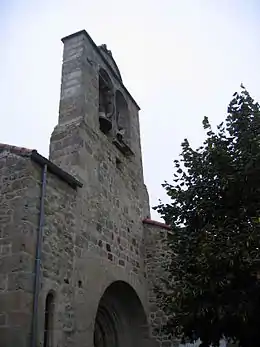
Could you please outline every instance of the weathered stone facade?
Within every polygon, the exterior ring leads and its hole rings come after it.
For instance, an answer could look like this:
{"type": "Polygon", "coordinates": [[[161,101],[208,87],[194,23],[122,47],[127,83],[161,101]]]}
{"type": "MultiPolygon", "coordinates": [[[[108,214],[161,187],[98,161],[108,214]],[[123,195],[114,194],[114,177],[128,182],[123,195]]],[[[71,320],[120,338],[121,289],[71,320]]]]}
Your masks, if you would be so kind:
{"type": "Polygon", "coordinates": [[[120,346],[128,347],[172,346],[168,337],[157,336],[154,328],[161,324],[163,318],[154,301],[153,286],[162,248],[162,240],[167,232],[167,226],[151,221],[148,193],[144,184],[141,153],[138,106],[123,84],[118,68],[106,46],[97,47],[84,30],[63,39],[64,46],[59,121],[52,134],[50,144],[50,160],[42,157],[37,152],[6,145],[0,145],[0,347],[14,346],[25,347],[83,347],[120,346]]]}

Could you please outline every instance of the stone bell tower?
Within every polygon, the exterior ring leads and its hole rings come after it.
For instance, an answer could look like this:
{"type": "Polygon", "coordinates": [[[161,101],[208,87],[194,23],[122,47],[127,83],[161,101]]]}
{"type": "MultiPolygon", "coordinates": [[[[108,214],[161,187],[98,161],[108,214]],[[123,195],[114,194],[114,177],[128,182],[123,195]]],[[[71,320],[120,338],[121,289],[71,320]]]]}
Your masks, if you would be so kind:
{"type": "MultiPolygon", "coordinates": [[[[109,151],[108,157],[115,152],[115,171],[121,170],[136,178],[136,184],[145,191],[143,176],[141,149],[140,143],[139,112],[140,108],[126,88],[123,83],[120,72],[110,50],[108,50],[106,45],[97,46],[84,30],[62,39],[64,45],[61,90],[59,113],[59,121],[51,137],[50,152],[50,159],[63,168],[84,181],[88,177],[86,181],[90,182],[87,171],[91,168],[96,169],[88,159],[89,155],[96,154],[97,147],[104,143],[105,149],[109,151]],[[89,143],[96,138],[95,143],[89,143]]],[[[148,205],[144,214],[146,218],[149,214],[148,205]]]]}
{"type": "Polygon", "coordinates": [[[75,255],[73,263],[75,276],[80,276],[81,287],[79,294],[72,286],[72,291],[75,295],[73,302],[75,311],[74,322],[81,329],[76,338],[76,345],[93,346],[93,335],[95,347],[107,345],[112,341],[118,341],[115,346],[148,346],[148,322],[149,310],[144,249],[143,220],[150,217],[148,194],[144,185],[139,123],[139,107],[124,85],[118,67],[106,45],[97,46],[84,30],[62,39],[64,46],[60,103],[58,124],[52,133],[50,145],[50,160],[67,172],[76,177],[84,185],[78,191],[75,206],[76,222],[74,240],[75,255]]]}

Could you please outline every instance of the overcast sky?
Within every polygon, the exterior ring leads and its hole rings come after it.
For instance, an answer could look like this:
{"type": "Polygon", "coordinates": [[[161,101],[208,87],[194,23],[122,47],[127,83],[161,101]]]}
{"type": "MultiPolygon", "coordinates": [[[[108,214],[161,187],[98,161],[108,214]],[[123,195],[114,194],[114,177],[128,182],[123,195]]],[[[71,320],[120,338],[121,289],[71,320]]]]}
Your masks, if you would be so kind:
{"type": "MultiPolygon", "coordinates": [[[[253,97],[260,101],[260,0],[254,0],[119,0],[47,0],[43,1],[31,0],[0,0],[0,37],[1,41],[0,68],[0,89],[1,111],[0,142],[37,149],[41,154],[48,156],[49,137],[57,122],[60,87],[62,52],[61,38],[78,30],[85,29],[97,44],[107,43],[120,69],[125,85],[141,107],[140,118],[145,181],[149,189],[151,206],[157,204],[159,198],[166,199],[161,184],[164,180],[171,180],[173,169],[172,161],[178,157],[182,140],[187,137],[196,148],[203,140],[204,136],[201,124],[203,117],[207,115],[213,124],[220,123],[225,117],[226,108],[234,92],[238,90],[242,81],[253,97]]],[[[157,215],[153,211],[153,217],[157,219],[157,215]]]]}

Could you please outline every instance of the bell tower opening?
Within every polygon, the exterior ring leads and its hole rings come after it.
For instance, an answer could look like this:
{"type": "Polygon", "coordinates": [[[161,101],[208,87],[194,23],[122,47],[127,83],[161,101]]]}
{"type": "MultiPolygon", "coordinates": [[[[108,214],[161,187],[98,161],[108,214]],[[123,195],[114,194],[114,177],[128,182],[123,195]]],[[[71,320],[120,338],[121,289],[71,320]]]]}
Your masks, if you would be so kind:
{"type": "Polygon", "coordinates": [[[100,69],[99,72],[99,122],[101,131],[106,134],[112,129],[112,118],[114,114],[114,100],[113,85],[110,78],[107,73],[104,69],[100,69]]]}
{"type": "Polygon", "coordinates": [[[129,142],[130,138],[130,117],[127,103],[122,93],[118,90],[117,90],[115,95],[116,113],[117,134],[117,137],[121,140],[124,138],[126,142],[129,142]]]}

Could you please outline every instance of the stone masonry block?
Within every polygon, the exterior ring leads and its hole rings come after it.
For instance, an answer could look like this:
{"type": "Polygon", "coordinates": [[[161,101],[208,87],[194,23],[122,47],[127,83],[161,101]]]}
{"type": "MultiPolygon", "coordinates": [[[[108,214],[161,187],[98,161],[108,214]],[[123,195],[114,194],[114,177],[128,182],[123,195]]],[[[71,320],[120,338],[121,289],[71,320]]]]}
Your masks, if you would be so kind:
{"type": "Polygon", "coordinates": [[[32,294],[28,293],[25,292],[21,290],[16,291],[0,293],[0,306],[1,312],[5,312],[6,313],[12,311],[16,311],[31,312],[32,310],[32,303],[33,298],[32,294]]]}
{"type": "Polygon", "coordinates": [[[75,80],[77,80],[81,78],[82,76],[82,71],[80,70],[75,70],[77,71],[73,71],[67,74],[62,77],[63,82],[65,82],[65,83],[69,81],[77,79],[75,80]]]}
{"type": "Polygon", "coordinates": [[[8,289],[9,291],[24,290],[24,291],[32,293],[33,292],[34,274],[30,272],[16,272],[18,273],[14,273],[8,274],[8,289]]]}
{"type": "Polygon", "coordinates": [[[69,97],[75,97],[81,94],[81,88],[80,84],[77,84],[77,85],[69,87],[64,88],[62,91],[61,96],[61,100],[65,99],[69,97]]]}
{"type": "Polygon", "coordinates": [[[32,257],[25,253],[21,252],[13,255],[8,255],[0,257],[0,273],[2,274],[6,274],[11,272],[28,271],[33,272],[34,262],[32,257]]]}
{"type": "Polygon", "coordinates": [[[28,333],[25,332],[23,327],[14,328],[12,327],[0,327],[0,337],[1,335],[0,343],[0,347],[27,347],[29,344],[29,337],[28,333]]]}
{"type": "Polygon", "coordinates": [[[12,311],[14,312],[9,312],[7,316],[7,325],[11,327],[22,327],[28,330],[31,324],[31,317],[30,313],[28,313],[21,311],[12,311]]]}
{"type": "MultiPolygon", "coordinates": [[[[12,239],[12,252],[13,254],[21,252],[24,252],[29,254],[34,257],[35,256],[36,246],[36,235],[32,235],[29,233],[23,234],[25,233],[20,234],[20,233],[12,239]]],[[[27,229],[23,229],[24,231],[27,229]]]]}

